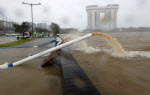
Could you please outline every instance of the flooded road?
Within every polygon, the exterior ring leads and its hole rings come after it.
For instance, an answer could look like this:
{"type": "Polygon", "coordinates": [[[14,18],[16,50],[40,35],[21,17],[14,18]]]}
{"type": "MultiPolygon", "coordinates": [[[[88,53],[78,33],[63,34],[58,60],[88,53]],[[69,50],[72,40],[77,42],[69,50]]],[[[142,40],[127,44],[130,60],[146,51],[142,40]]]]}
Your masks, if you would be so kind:
{"type": "MultiPolygon", "coordinates": [[[[150,36],[149,38],[150,33],[146,32],[141,33],[137,32],[128,32],[124,33],[105,33],[111,36],[119,42],[127,53],[127,56],[123,57],[119,56],[113,49],[109,42],[103,38],[99,37],[92,37],[80,43],[70,46],[70,50],[73,55],[87,75],[92,82],[100,92],[104,95],[149,95],[150,91],[150,52],[150,36]]],[[[35,95],[33,94],[40,95],[63,95],[63,86],[61,76],[62,78],[62,74],[60,66],[56,65],[51,66],[44,68],[39,67],[44,59],[44,58],[40,57],[40,58],[35,59],[19,66],[14,67],[0,70],[0,95],[35,95]]],[[[0,57],[22,56],[26,56],[37,53],[54,46],[54,44],[50,44],[52,45],[48,45],[38,48],[18,49],[0,50],[0,57]]],[[[38,39],[31,41],[18,45],[19,46],[32,46],[41,44],[49,41],[54,38],[44,38],[42,39],[38,39]]],[[[7,62],[16,61],[23,58],[18,58],[12,59],[0,59],[0,64],[7,62]]]]}

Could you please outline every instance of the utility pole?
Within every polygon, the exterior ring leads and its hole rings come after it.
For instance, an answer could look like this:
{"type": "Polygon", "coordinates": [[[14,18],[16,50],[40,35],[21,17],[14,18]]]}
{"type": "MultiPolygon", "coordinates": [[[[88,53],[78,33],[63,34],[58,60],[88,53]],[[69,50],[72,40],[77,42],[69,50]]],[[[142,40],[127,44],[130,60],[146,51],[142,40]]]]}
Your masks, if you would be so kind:
{"type": "Polygon", "coordinates": [[[33,6],[36,5],[41,5],[41,3],[35,4],[30,3],[26,3],[22,2],[22,4],[26,4],[31,6],[31,13],[32,25],[32,34],[33,32],[33,6]]]}
{"type": "Polygon", "coordinates": [[[4,14],[3,17],[3,33],[4,31],[4,24],[5,26],[4,21],[4,14]]]}
{"type": "Polygon", "coordinates": [[[7,15],[6,17],[6,26],[5,30],[8,31],[7,28],[8,30],[7,24],[8,26],[7,19],[7,15]]]}

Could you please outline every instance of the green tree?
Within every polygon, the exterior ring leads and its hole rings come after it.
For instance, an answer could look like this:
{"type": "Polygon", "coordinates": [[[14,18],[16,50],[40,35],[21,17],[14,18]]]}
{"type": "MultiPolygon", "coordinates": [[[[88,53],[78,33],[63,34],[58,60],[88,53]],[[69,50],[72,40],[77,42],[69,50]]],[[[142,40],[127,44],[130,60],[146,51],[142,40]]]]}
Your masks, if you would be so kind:
{"type": "MultiPolygon", "coordinates": [[[[18,32],[23,33],[29,30],[30,26],[31,27],[29,23],[28,22],[24,22],[20,25],[16,24],[14,24],[15,30],[15,32],[18,32]]],[[[24,36],[24,35],[23,34],[23,36],[24,36]]]]}
{"type": "Polygon", "coordinates": [[[55,23],[51,23],[51,26],[52,32],[56,33],[54,34],[60,33],[60,26],[59,25],[55,23]]]}
{"type": "Polygon", "coordinates": [[[15,24],[14,23],[15,32],[21,32],[21,25],[15,24]]]}
{"type": "Polygon", "coordinates": [[[28,31],[31,26],[30,25],[28,22],[23,22],[21,25],[23,33],[24,32],[28,31]]]}

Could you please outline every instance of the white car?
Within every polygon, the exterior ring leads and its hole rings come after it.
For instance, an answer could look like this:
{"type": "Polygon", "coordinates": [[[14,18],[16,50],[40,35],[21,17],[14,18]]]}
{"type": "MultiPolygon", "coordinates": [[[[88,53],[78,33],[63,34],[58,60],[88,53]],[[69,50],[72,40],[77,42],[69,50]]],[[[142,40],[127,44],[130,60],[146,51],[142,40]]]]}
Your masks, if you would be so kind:
{"type": "MultiPolygon", "coordinates": [[[[24,38],[30,38],[30,36],[29,32],[24,32],[24,38]]],[[[23,38],[23,33],[17,37],[22,38],[23,38]]]]}
{"type": "Polygon", "coordinates": [[[12,36],[19,36],[21,34],[17,33],[13,33],[12,36]]]}
{"type": "Polygon", "coordinates": [[[5,35],[9,37],[14,36],[19,36],[21,34],[17,33],[8,33],[5,35]]]}
{"type": "Polygon", "coordinates": [[[6,36],[10,37],[11,35],[12,37],[12,33],[7,33],[6,36]]]}

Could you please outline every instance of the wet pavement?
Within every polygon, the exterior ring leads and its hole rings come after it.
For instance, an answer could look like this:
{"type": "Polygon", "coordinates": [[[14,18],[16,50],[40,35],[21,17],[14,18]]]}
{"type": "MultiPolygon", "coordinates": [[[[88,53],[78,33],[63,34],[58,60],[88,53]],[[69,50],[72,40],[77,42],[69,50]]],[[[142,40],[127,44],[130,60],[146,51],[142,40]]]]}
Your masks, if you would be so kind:
{"type": "MultiPolygon", "coordinates": [[[[43,68],[41,66],[42,63],[45,58],[44,57],[40,57],[38,58],[37,58],[19,66],[14,67],[5,69],[0,69],[0,85],[1,83],[0,90],[0,95],[62,95],[62,83],[61,78],[62,74],[61,69],[60,67],[56,65],[50,66],[43,68]]],[[[31,48],[13,49],[0,49],[0,58],[4,57],[21,56],[26,56],[40,52],[50,48],[54,46],[54,44],[50,44],[41,47],[35,48],[31,48]]],[[[47,42],[54,39],[55,38],[40,38],[27,42],[26,42],[16,46],[32,46],[41,44],[45,42],[47,42]]],[[[0,59],[0,64],[2,64],[5,62],[14,62],[23,58],[14,58],[12,59],[0,59]]]]}
{"type": "Polygon", "coordinates": [[[17,37],[12,37],[0,36],[0,44],[9,43],[10,42],[17,41],[16,38],[17,37]]]}

